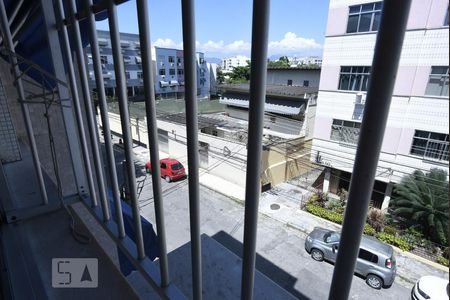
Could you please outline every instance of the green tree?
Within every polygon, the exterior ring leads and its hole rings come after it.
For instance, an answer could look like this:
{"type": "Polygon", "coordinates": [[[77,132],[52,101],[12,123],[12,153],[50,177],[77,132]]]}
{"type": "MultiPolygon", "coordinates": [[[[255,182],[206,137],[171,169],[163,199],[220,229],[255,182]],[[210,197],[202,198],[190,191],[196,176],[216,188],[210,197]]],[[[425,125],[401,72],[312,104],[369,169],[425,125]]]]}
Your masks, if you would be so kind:
{"type": "Polygon", "coordinates": [[[276,61],[268,61],[268,67],[290,67],[289,60],[287,56],[282,56],[276,61]]]}
{"type": "Polygon", "coordinates": [[[230,83],[241,83],[248,82],[250,79],[250,63],[248,60],[246,66],[242,66],[234,67],[232,71],[229,75],[230,79],[230,83]]]}
{"type": "Polygon", "coordinates": [[[431,169],[429,173],[425,174],[421,171],[417,170],[412,174],[407,176],[402,179],[401,183],[397,184],[394,189],[394,196],[392,200],[393,212],[394,216],[402,217],[400,222],[407,227],[413,227],[419,229],[424,235],[424,236],[432,241],[443,245],[447,244],[448,238],[448,226],[449,200],[448,196],[449,192],[449,183],[447,179],[447,172],[440,169],[431,169]]]}
{"type": "Polygon", "coordinates": [[[217,72],[217,81],[220,85],[221,84],[225,81],[225,79],[224,75],[221,69],[218,69],[217,72]]]}

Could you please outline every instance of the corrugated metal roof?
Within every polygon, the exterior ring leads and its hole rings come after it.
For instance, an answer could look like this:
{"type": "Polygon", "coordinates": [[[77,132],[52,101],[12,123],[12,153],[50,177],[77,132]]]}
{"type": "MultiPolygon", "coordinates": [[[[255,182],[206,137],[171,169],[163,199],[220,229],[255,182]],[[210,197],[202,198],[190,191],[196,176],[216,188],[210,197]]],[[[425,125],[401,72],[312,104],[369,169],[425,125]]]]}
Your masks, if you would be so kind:
{"type": "MultiPolygon", "coordinates": [[[[284,101],[277,101],[277,103],[265,103],[265,111],[285,115],[297,115],[304,112],[305,108],[305,105],[301,103],[288,102],[284,101]]],[[[232,98],[224,98],[220,99],[220,103],[238,107],[249,108],[249,101],[247,100],[232,98]]]]}

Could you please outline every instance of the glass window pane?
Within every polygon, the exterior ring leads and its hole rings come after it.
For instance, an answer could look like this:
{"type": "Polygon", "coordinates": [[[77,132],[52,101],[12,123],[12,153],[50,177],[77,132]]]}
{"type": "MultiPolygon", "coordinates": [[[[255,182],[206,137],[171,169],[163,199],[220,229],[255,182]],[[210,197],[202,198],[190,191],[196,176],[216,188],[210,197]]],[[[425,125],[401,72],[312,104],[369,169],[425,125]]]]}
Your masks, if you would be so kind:
{"type": "Polygon", "coordinates": [[[414,137],[419,137],[428,138],[430,133],[426,131],[416,130],[415,133],[414,137]]]}
{"type": "MultiPolygon", "coordinates": [[[[425,94],[428,95],[434,95],[439,96],[441,95],[441,91],[443,88],[443,82],[441,82],[440,78],[430,78],[429,82],[426,88],[425,94]]],[[[446,89],[448,90],[448,88],[446,89]]],[[[448,91],[447,92],[448,95],[448,91]]]]}
{"type": "Polygon", "coordinates": [[[375,3],[375,10],[381,10],[382,8],[382,2],[379,2],[375,3]]]}
{"type": "Polygon", "coordinates": [[[427,142],[426,140],[420,139],[413,139],[413,144],[411,150],[411,154],[416,155],[422,156],[424,155],[427,142]]]}
{"type": "Polygon", "coordinates": [[[349,85],[350,75],[344,74],[343,73],[340,77],[339,88],[337,89],[342,90],[349,90],[349,85]]]}
{"type": "Polygon", "coordinates": [[[445,141],[446,135],[444,134],[437,133],[431,132],[430,135],[430,139],[436,140],[440,140],[445,141]]]}
{"type": "Polygon", "coordinates": [[[359,13],[361,8],[361,6],[359,5],[355,5],[357,6],[350,6],[349,8],[349,12],[352,13],[359,13]]]}
{"type": "Polygon", "coordinates": [[[344,121],[344,122],[343,126],[346,127],[352,128],[353,126],[353,122],[349,121],[344,121]]]}
{"type": "Polygon", "coordinates": [[[443,84],[441,95],[442,96],[449,96],[449,80],[450,79],[446,78],[443,84]]]}
{"type": "Polygon", "coordinates": [[[372,18],[374,18],[371,31],[378,31],[380,22],[381,14],[381,12],[376,12],[375,14],[374,12],[374,17],[372,18]]]}
{"type": "Polygon", "coordinates": [[[342,125],[342,122],[344,121],[335,119],[333,121],[333,125],[342,125]]]}
{"type": "Polygon", "coordinates": [[[431,75],[432,74],[446,74],[448,71],[448,67],[442,66],[436,66],[432,67],[431,75]]]}
{"type": "Polygon", "coordinates": [[[362,76],[360,75],[352,75],[350,81],[350,85],[349,90],[355,91],[359,91],[361,90],[361,86],[362,76]]]}
{"type": "Polygon", "coordinates": [[[370,31],[371,22],[372,18],[372,13],[367,13],[369,14],[361,14],[360,21],[359,25],[358,32],[363,32],[370,31]]]}
{"type": "Polygon", "coordinates": [[[366,4],[362,5],[361,11],[363,12],[372,11],[374,7],[374,3],[368,3],[370,4],[366,4]]]}
{"type": "Polygon", "coordinates": [[[341,72],[350,72],[351,71],[351,67],[341,67],[341,72]]]}
{"type": "Polygon", "coordinates": [[[369,76],[368,75],[364,75],[366,76],[363,76],[363,80],[362,84],[361,91],[367,91],[368,89],[369,76]]]}
{"type": "Polygon", "coordinates": [[[354,16],[349,16],[347,28],[347,33],[350,33],[357,32],[358,23],[359,15],[352,15],[354,16]]]}

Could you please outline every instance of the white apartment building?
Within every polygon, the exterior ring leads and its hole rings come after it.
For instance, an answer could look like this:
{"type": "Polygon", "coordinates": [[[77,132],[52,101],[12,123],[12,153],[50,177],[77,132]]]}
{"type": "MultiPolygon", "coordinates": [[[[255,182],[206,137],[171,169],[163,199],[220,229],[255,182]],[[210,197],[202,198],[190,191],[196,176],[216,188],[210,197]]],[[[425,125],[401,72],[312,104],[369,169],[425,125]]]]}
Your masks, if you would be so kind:
{"type": "MultiPolygon", "coordinates": [[[[393,185],[415,170],[428,171],[432,168],[441,168],[448,171],[449,155],[449,74],[449,53],[448,0],[413,0],[408,22],[386,130],[380,156],[372,198],[374,205],[384,209],[388,207],[393,185]]],[[[367,88],[382,5],[382,1],[377,2],[364,0],[331,0],[330,4],[321,72],[311,159],[326,167],[321,183],[323,190],[335,193],[341,188],[348,189],[355,156],[367,88]]]]}
{"type": "Polygon", "coordinates": [[[221,64],[222,70],[222,71],[227,72],[231,72],[234,67],[242,66],[246,66],[247,65],[247,61],[251,61],[249,60],[251,59],[245,56],[237,55],[239,56],[228,57],[230,58],[224,58],[222,61],[222,66],[221,64]]]}

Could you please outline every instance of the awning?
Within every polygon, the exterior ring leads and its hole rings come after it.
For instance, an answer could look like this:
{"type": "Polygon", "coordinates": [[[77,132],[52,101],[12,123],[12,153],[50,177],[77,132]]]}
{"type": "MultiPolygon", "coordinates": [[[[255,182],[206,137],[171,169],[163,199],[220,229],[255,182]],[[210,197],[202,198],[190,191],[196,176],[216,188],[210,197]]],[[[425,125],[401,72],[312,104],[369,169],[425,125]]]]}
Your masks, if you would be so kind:
{"type": "Polygon", "coordinates": [[[171,84],[169,82],[165,81],[161,81],[159,82],[161,87],[167,87],[171,84]]]}
{"type": "Polygon", "coordinates": [[[130,46],[130,42],[128,41],[120,41],[120,43],[121,47],[125,47],[126,48],[130,46]]]}
{"type": "Polygon", "coordinates": [[[177,80],[171,80],[170,82],[170,86],[178,86],[179,84],[177,80]]]}
{"type": "MultiPolygon", "coordinates": [[[[265,103],[265,111],[279,114],[288,115],[297,115],[301,113],[304,113],[305,107],[304,103],[300,103],[281,101],[275,101],[278,103],[265,103]]],[[[249,101],[247,100],[231,98],[224,98],[219,100],[220,103],[232,106],[247,108],[249,108],[249,101]]]]}
{"type": "Polygon", "coordinates": [[[135,56],[135,60],[136,64],[141,64],[142,62],[142,60],[140,56],[135,56]]]}

